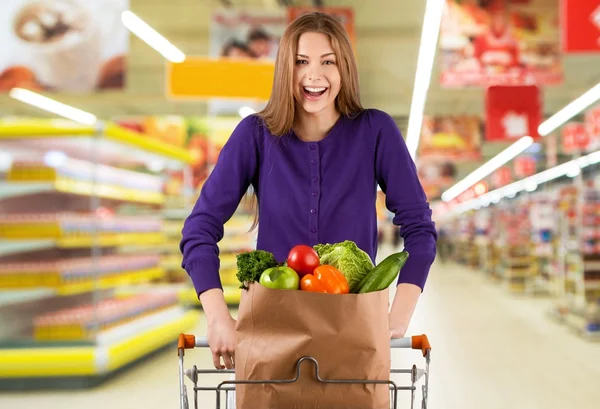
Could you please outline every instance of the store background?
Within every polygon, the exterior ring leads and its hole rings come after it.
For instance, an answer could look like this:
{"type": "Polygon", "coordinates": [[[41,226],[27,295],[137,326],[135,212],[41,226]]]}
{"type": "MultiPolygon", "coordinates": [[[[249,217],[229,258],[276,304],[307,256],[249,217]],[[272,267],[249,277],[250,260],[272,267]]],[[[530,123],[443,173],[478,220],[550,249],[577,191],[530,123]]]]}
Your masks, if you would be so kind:
{"type": "MultiPolygon", "coordinates": [[[[107,5],[103,15],[94,14],[104,28],[121,20],[119,10],[130,9],[185,53],[189,60],[204,64],[205,76],[179,72],[173,79],[170,63],[120,24],[116,30],[104,30],[106,49],[100,62],[93,62],[106,80],[94,90],[47,90],[30,72],[41,68],[27,63],[28,71],[5,69],[26,63],[8,46],[0,50],[0,175],[1,261],[0,324],[0,407],[19,408],[39,404],[125,407],[147,397],[147,407],[177,406],[177,365],[171,349],[151,356],[150,352],[167,345],[182,330],[202,334],[205,322],[185,273],[179,268],[178,237],[181,224],[226,139],[242,115],[261,108],[263,101],[222,99],[222,94],[197,99],[185,93],[202,94],[217,68],[206,58],[219,56],[226,37],[217,28],[217,15],[268,17],[272,34],[280,35],[288,17],[276,0],[232,0],[230,10],[223,12],[223,2],[212,0],[130,1],[108,0],[82,2],[107,5]],[[82,173],[82,164],[65,162],[57,150],[72,152],[75,138],[61,138],[59,145],[29,143],[35,126],[38,133],[70,133],[70,123],[39,121],[53,116],[12,99],[7,92],[15,86],[33,90],[144,135],[141,139],[114,127],[104,134],[120,143],[107,162],[117,169],[135,163],[136,171],[153,173],[160,179],[134,179],[115,194],[129,194],[131,201],[113,200],[107,192],[95,215],[110,222],[118,203],[123,214],[141,217],[143,226],[121,219],[116,225],[122,238],[125,225],[135,233],[126,239],[112,237],[111,252],[136,251],[138,259],[128,254],[117,257],[117,273],[101,282],[108,289],[97,292],[89,265],[74,271],[62,287],[42,277],[39,261],[98,255],[91,243],[59,251],[46,244],[32,252],[14,252],[15,213],[33,212],[38,230],[29,230],[28,243],[39,246],[39,214],[89,209],[89,195],[71,195],[73,175],[82,173]],[[80,339],[79,329],[34,331],[34,318],[43,313],[105,299],[130,297],[132,291],[151,295],[129,300],[132,316],[126,317],[124,308],[117,309],[118,326],[97,340],[80,339]],[[27,193],[23,185],[42,177],[39,167],[13,172],[14,135],[27,158],[63,165],[63,193],[27,193]],[[120,345],[105,358],[113,370],[143,356],[149,358],[91,389],[74,389],[97,382],[97,363],[86,363],[93,355],[72,355],[80,348],[99,348],[101,344],[120,345]],[[68,390],[27,393],[28,389],[64,386],[68,390]],[[148,330],[134,345],[125,341],[148,330]],[[156,189],[155,181],[165,181],[161,189],[156,189]],[[25,263],[31,272],[23,280],[25,263]],[[181,163],[191,165],[184,173],[181,163]]],[[[595,252],[596,231],[581,233],[582,220],[573,219],[577,205],[585,196],[573,190],[579,178],[560,179],[566,188],[556,194],[555,182],[494,206],[445,217],[451,209],[439,201],[439,195],[514,142],[491,132],[491,118],[502,129],[502,116],[517,100],[480,85],[468,86],[448,74],[449,61],[470,68],[464,30],[472,29],[458,13],[444,19],[427,100],[418,158],[419,175],[434,206],[437,224],[444,233],[440,249],[453,263],[443,267],[441,258],[433,268],[430,289],[425,292],[410,331],[429,333],[434,343],[431,407],[496,407],[595,408],[600,400],[595,384],[600,375],[600,351],[593,341],[600,334],[597,276],[585,272],[580,256],[582,248],[595,252]]],[[[403,133],[407,132],[426,1],[405,0],[327,1],[324,6],[354,10],[347,26],[354,30],[363,104],[385,110],[394,117],[403,133]]],[[[572,1],[518,0],[512,7],[522,7],[534,18],[517,20],[525,26],[541,24],[541,34],[521,32],[523,41],[538,45],[527,60],[552,73],[538,91],[529,101],[539,100],[542,117],[549,117],[599,82],[599,47],[587,38],[568,36],[568,46],[578,54],[561,53],[560,36],[574,31],[585,15],[572,1]],[[557,26],[559,11],[570,4],[567,25],[557,26]]],[[[554,132],[461,197],[465,201],[573,158],[563,141],[581,141],[581,130],[564,127],[554,132]]],[[[224,254],[222,276],[234,314],[237,297],[234,254],[253,245],[254,236],[245,234],[249,222],[247,202],[243,202],[229,226],[221,247],[224,254]]],[[[400,244],[380,195],[381,256],[400,244]]],[[[9,36],[11,9],[28,2],[13,0],[2,4],[1,35],[9,36]]],[[[85,128],[78,132],[88,136],[76,156],[92,161],[93,130],[85,128]]],[[[230,81],[218,91],[254,92],[252,84],[230,81]]],[[[240,75],[249,68],[268,74],[270,61],[234,67],[240,75]]],[[[81,226],[74,240],[89,240],[89,231],[81,226]]],[[[588,17],[600,4],[596,1],[584,1],[588,17]]],[[[402,353],[397,362],[412,363],[416,356],[402,353]]],[[[211,365],[205,353],[197,352],[196,356],[200,364],[211,365]]],[[[513,138],[521,136],[522,123],[513,124],[513,138]]],[[[237,24],[234,31],[240,40],[247,26],[237,24]]],[[[123,174],[113,170],[110,186],[123,174]]],[[[584,200],[596,202],[595,188],[584,200]]],[[[598,226],[592,213],[586,222],[598,226]]],[[[294,1],[294,5],[308,5],[310,1],[294,1]]],[[[591,166],[590,178],[599,170],[591,166]]]]}

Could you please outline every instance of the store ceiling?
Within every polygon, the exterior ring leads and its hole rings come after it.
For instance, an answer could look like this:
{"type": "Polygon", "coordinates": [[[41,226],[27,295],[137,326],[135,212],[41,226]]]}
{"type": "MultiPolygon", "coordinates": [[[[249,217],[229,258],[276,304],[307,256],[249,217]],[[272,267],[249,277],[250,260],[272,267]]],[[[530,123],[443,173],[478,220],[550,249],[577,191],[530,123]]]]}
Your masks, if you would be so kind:
{"type": "MultiPolygon", "coordinates": [[[[425,4],[425,0],[324,0],[326,6],[353,6],[355,13],[362,97],[365,105],[385,110],[397,118],[400,127],[405,133],[409,111],[425,4]]],[[[132,35],[129,61],[128,84],[126,91],[83,96],[57,95],[57,99],[105,118],[124,115],[165,114],[201,115],[207,111],[203,102],[172,102],[164,98],[164,59],[140,40],[132,35]]],[[[208,54],[209,18],[211,10],[219,6],[220,0],[131,0],[131,9],[188,55],[204,55],[208,54]]],[[[600,81],[600,57],[577,56],[564,58],[566,77],[563,85],[544,89],[546,114],[551,114],[600,81]]],[[[443,90],[438,84],[438,70],[433,75],[426,110],[427,114],[481,114],[483,106],[483,90],[443,90]]],[[[0,115],[40,115],[44,114],[2,95],[0,99],[0,115]]],[[[230,0],[241,7],[277,7],[279,0],[230,0]]],[[[483,150],[484,158],[489,158],[505,146],[485,144],[483,150]]],[[[460,165],[459,173],[463,174],[476,167],[475,162],[460,165]]]]}

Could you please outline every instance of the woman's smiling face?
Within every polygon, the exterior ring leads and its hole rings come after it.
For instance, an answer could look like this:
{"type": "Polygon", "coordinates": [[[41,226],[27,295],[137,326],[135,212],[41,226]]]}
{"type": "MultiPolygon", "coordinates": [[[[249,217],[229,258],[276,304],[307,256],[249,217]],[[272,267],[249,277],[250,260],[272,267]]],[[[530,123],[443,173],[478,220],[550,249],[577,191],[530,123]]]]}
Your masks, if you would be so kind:
{"type": "Polygon", "coordinates": [[[294,73],[295,97],[300,107],[308,113],[315,114],[331,108],[335,109],[335,100],[341,88],[341,80],[336,58],[328,36],[322,33],[308,32],[301,35],[298,42],[298,48],[294,73]]]}

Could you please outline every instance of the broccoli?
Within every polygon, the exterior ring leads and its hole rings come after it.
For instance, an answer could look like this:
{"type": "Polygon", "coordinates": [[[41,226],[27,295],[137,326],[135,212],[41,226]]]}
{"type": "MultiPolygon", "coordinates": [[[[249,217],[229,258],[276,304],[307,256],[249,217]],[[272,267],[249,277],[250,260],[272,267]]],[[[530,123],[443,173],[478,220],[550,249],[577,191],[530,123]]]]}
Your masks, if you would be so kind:
{"type": "Polygon", "coordinates": [[[238,271],[236,275],[241,284],[240,288],[248,290],[247,284],[259,281],[261,274],[269,268],[275,267],[279,265],[272,253],[262,250],[256,250],[248,252],[244,252],[237,255],[237,265],[238,271]]]}

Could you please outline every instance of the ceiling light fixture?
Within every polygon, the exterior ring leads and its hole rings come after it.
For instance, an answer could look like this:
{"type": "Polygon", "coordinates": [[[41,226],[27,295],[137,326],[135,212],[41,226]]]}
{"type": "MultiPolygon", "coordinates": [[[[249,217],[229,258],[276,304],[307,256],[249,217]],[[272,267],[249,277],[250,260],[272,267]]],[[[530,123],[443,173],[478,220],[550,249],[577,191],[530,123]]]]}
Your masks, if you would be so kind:
{"type": "Polygon", "coordinates": [[[127,10],[122,13],[121,18],[124,25],[129,30],[151,47],[161,54],[166,59],[174,63],[180,63],[184,61],[186,57],[184,53],[176,47],[150,26],[131,11],[127,10]]]}
{"type": "Polygon", "coordinates": [[[581,112],[599,99],[600,99],[600,83],[599,83],[556,113],[541,124],[538,128],[538,133],[542,136],[546,136],[556,129],[581,112]]]}
{"type": "Polygon", "coordinates": [[[447,202],[451,201],[480,181],[492,173],[530,147],[533,143],[533,138],[526,136],[520,139],[481,166],[444,192],[441,197],[443,201],[447,202]]]}
{"type": "Polygon", "coordinates": [[[591,165],[600,163],[600,150],[551,168],[524,179],[495,190],[481,196],[462,203],[456,206],[449,214],[460,214],[475,209],[488,201],[495,203],[499,201],[503,198],[513,198],[519,193],[525,191],[535,191],[540,185],[564,176],[573,177],[577,175],[583,169],[591,165]]]}
{"type": "Polygon", "coordinates": [[[9,94],[12,98],[44,110],[61,116],[79,123],[87,125],[93,125],[97,122],[97,118],[92,114],[70,106],[28,90],[20,88],[12,88],[9,94]]]}
{"type": "Polygon", "coordinates": [[[428,90],[429,89],[438,40],[442,16],[445,5],[445,0],[427,0],[426,4],[419,50],[412,98],[406,140],[407,147],[412,158],[415,159],[419,142],[428,90]]]}

